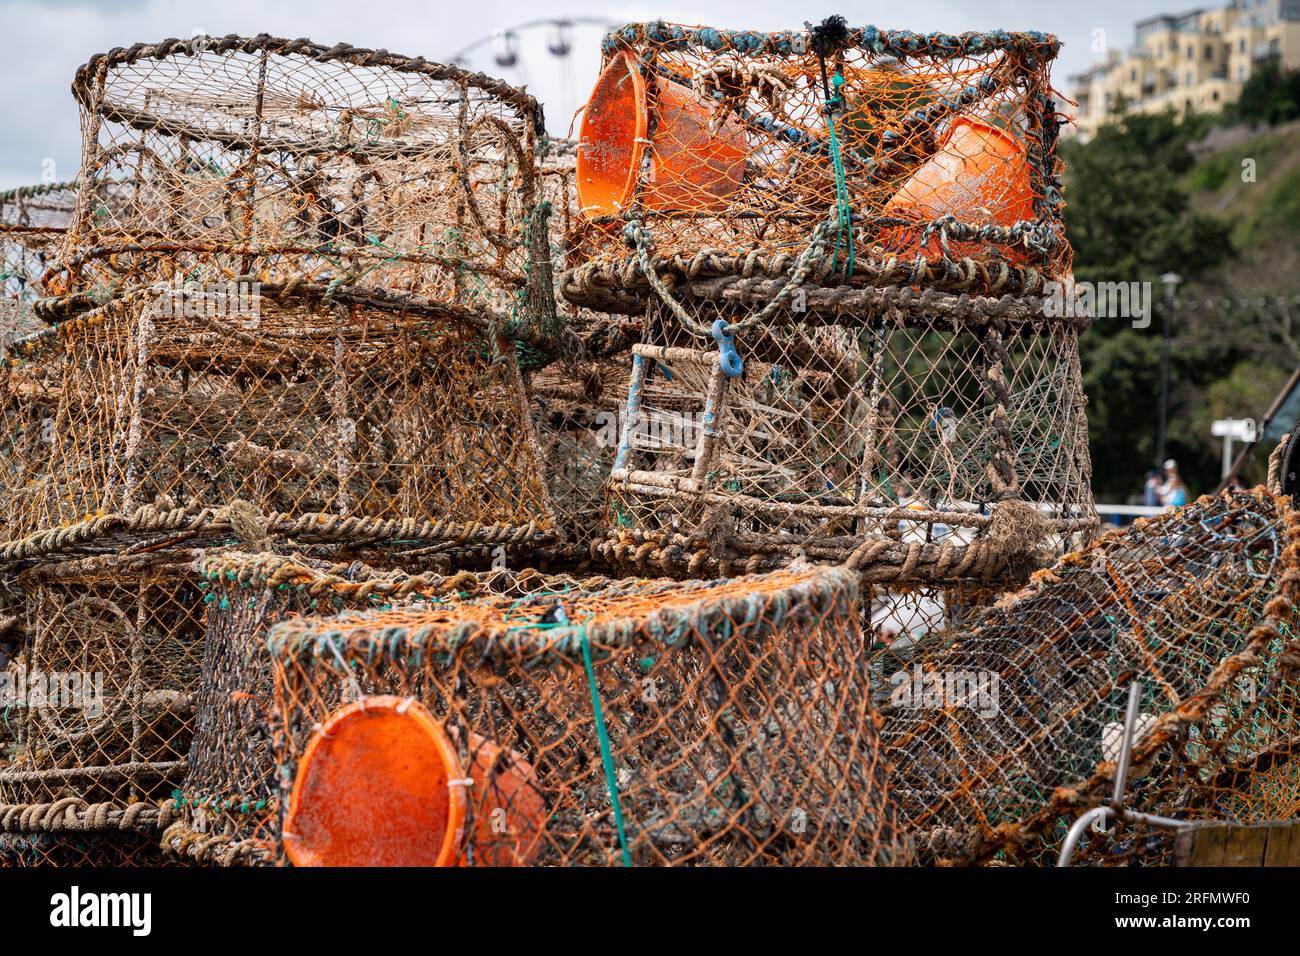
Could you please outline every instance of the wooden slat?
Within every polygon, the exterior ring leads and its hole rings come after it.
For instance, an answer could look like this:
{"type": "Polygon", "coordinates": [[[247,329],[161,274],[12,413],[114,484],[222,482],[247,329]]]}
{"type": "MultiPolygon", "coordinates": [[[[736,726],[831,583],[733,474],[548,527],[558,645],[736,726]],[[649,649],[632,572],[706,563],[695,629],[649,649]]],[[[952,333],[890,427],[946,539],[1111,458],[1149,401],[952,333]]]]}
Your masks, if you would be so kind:
{"type": "Polygon", "coordinates": [[[1197,825],[1179,832],[1175,841],[1175,863],[1179,866],[1206,867],[1212,866],[1249,867],[1271,866],[1276,867],[1300,866],[1300,821],[1282,821],[1245,825],[1214,823],[1197,825]]]}

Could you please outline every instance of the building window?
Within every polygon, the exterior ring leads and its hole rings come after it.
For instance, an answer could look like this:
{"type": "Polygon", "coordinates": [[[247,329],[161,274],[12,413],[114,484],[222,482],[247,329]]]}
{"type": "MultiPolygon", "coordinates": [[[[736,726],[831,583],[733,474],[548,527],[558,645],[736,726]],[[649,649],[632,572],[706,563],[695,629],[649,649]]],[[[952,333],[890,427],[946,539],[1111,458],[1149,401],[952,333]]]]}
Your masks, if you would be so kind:
{"type": "Polygon", "coordinates": [[[1240,52],[1244,53],[1246,49],[1246,42],[1245,38],[1240,38],[1238,48],[1240,52]]]}
{"type": "Polygon", "coordinates": [[[1194,58],[1194,47],[1188,46],[1186,49],[1186,58],[1190,60],[1194,58]]]}
{"type": "Polygon", "coordinates": [[[1136,82],[1137,76],[1136,69],[1132,69],[1130,72],[1130,82],[1136,82]]]}
{"type": "Polygon", "coordinates": [[[1206,45],[1204,49],[1204,58],[1207,60],[1213,60],[1213,47],[1210,45],[1206,45]]]}

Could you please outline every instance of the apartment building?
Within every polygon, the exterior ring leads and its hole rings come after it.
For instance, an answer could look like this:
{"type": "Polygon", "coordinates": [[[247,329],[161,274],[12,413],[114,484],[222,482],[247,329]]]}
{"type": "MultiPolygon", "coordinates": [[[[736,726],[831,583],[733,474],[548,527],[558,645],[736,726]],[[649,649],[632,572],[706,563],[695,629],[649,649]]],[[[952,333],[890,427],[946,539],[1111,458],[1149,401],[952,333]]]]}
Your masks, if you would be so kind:
{"type": "Polygon", "coordinates": [[[1215,112],[1236,99],[1254,69],[1265,60],[1276,59],[1287,69],[1300,68],[1300,0],[1234,0],[1225,7],[1197,9],[1178,14],[1152,16],[1136,23],[1134,46],[1126,52],[1108,51],[1106,60],[1070,78],[1070,96],[1079,102],[1072,133],[1087,139],[1122,100],[1134,111],[1157,112],[1172,108],[1181,116],[1191,112],[1215,112]]]}

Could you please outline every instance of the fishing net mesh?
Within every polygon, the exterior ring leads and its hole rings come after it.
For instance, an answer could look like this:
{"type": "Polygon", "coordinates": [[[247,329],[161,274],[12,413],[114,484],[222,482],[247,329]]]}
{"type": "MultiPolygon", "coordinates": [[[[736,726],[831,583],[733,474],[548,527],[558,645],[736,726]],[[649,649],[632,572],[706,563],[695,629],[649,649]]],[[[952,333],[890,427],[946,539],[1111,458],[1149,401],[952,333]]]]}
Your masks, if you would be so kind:
{"type": "Polygon", "coordinates": [[[1069,271],[1070,253],[1061,222],[1062,196],[1056,146],[1059,121],[1048,74],[1060,44],[1054,36],[1029,32],[934,34],[846,27],[842,20],[807,31],[757,33],[653,22],[626,26],[605,37],[602,76],[586,106],[578,163],[582,237],[563,287],[573,300],[631,309],[657,274],[683,297],[716,298],[729,288],[764,280],[852,286],[915,286],[994,294],[1031,292],[1069,271]]]}
{"type": "Polygon", "coordinates": [[[234,525],[247,541],[275,537],[311,540],[418,539],[461,542],[528,541],[549,535],[553,523],[513,344],[475,322],[292,296],[276,299],[260,294],[243,301],[220,293],[142,294],[127,295],[26,341],[0,374],[7,402],[0,493],[7,559],[65,550],[95,541],[234,525]]]}
{"type": "Polygon", "coordinates": [[[39,329],[42,325],[33,305],[44,293],[43,278],[53,265],[53,257],[71,220],[76,200],[76,183],[55,183],[50,185],[24,187],[0,193],[0,358],[4,355],[10,342],[15,338],[39,329]]]}
{"type": "Polygon", "coordinates": [[[463,854],[469,861],[514,858],[542,864],[615,865],[623,858],[619,822],[632,864],[904,863],[908,850],[895,820],[863,666],[865,650],[856,618],[856,577],[840,570],[790,572],[718,582],[619,582],[599,590],[576,589],[528,598],[469,601],[414,609],[288,621],[272,631],[279,724],[277,730],[281,798],[287,798],[312,731],[344,702],[379,693],[416,698],[445,724],[465,767],[475,766],[482,750],[510,749],[514,766],[528,769],[511,787],[498,787],[492,777],[470,791],[463,854]],[[488,830],[493,812],[513,805],[540,808],[521,815],[505,838],[488,830]],[[602,766],[602,735],[608,740],[609,767],[602,766]],[[592,681],[584,665],[584,648],[590,653],[592,681]]]}
{"type": "Polygon", "coordinates": [[[51,295],[101,299],[157,282],[254,279],[266,282],[371,288],[486,311],[526,324],[555,313],[534,284],[549,274],[545,242],[529,245],[538,197],[535,140],[542,128],[540,108],[531,97],[495,79],[423,60],[339,44],[332,47],[263,35],[207,37],[137,44],[94,57],[77,71],[72,88],[81,108],[83,142],[81,194],[51,295]]]}
{"type": "Polygon", "coordinates": [[[0,867],[86,867],[99,868],[154,867],[173,865],[178,861],[161,853],[155,832],[104,830],[0,833],[0,867]]]}
{"type": "MultiPolygon", "coordinates": [[[[1181,821],[1220,819],[1243,823],[1293,818],[1299,810],[1296,755],[1299,730],[1296,673],[1300,660],[1291,618],[1297,582],[1300,524],[1287,503],[1260,490],[1199,501],[1111,534],[1038,575],[1026,589],[973,616],[946,646],[922,655],[893,679],[884,732],[896,799],[922,854],[936,860],[1051,863],[1076,812],[1110,800],[1131,684],[1142,685],[1126,808],[1181,821]]],[[[1172,831],[1122,825],[1116,834],[1088,833],[1077,860],[1091,863],[1168,862],[1172,831]]]]}

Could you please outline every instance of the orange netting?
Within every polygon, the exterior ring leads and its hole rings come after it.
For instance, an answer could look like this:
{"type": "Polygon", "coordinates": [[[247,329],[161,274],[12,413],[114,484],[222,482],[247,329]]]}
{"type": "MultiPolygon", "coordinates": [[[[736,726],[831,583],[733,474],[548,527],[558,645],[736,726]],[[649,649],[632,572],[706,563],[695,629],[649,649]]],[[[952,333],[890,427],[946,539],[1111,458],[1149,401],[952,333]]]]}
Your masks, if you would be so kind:
{"type": "Polygon", "coordinates": [[[207,609],[203,666],[197,699],[194,741],[188,755],[185,780],[174,798],[175,821],[163,836],[164,848],[188,859],[225,865],[265,864],[274,857],[278,799],[271,731],[274,726],[272,661],[265,651],[270,627],[298,613],[327,614],[347,610],[383,609],[431,601],[461,601],[493,593],[515,597],[599,586],[605,579],[546,576],[535,571],[440,574],[383,570],[357,562],[345,564],[267,553],[222,552],[197,554],[194,567],[207,609]]]}
{"type": "MultiPolygon", "coordinates": [[[[384,835],[410,825],[408,818],[388,815],[384,802],[356,793],[361,769],[383,759],[366,741],[398,739],[447,777],[441,826],[461,819],[464,841],[449,847],[445,860],[478,863],[596,864],[901,863],[909,854],[894,818],[872,712],[856,604],[857,577],[839,570],[805,570],[708,583],[618,582],[594,591],[578,588],[514,599],[500,598],[285,622],[273,630],[270,645],[276,668],[280,788],[290,857],[300,861],[372,862],[375,846],[402,847],[380,837],[356,847],[328,843],[326,822],[348,807],[384,835]],[[325,722],[355,734],[355,746],[331,744],[316,731],[325,722]],[[402,702],[422,705],[412,717],[402,702]]],[[[398,775],[386,782],[398,807],[421,785],[398,775]]],[[[352,832],[349,822],[337,819],[334,832],[352,832]]]]}

